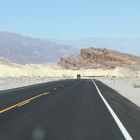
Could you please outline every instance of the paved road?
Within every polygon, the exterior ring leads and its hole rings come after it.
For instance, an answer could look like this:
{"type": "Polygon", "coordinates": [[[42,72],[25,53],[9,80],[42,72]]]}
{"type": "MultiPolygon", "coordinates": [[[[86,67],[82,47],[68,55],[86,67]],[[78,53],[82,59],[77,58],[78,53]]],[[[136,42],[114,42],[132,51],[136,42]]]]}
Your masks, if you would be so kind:
{"type": "Polygon", "coordinates": [[[13,90],[8,90],[0,93],[0,140],[121,140],[130,139],[139,140],[140,138],[139,131],[140,133],[140,109],[135,105],[117,93],[112,89],[108,87],[99,81],[95,80],[66,80],[62,81],[58,81],[41,84],[13,90]],[[116,119],[108,107],[108,104],[112,110],[118,118],[116,119]],[[117,119],[121,120],[119,123],[117,119]]]}

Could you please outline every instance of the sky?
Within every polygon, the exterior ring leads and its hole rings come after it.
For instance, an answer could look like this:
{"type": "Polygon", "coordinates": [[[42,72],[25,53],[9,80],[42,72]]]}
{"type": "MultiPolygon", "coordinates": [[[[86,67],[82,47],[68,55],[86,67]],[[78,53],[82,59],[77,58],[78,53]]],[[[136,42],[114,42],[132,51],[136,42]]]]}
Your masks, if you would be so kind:
{"type": "Polygon", "coordinates": [[[140,38],[140,0],[0,0],[0,31],[5,31],[18,33],[33,37],[46,38],[67,40],[72,39],[79,39],[96,37],[107,38],[140,38]]]}

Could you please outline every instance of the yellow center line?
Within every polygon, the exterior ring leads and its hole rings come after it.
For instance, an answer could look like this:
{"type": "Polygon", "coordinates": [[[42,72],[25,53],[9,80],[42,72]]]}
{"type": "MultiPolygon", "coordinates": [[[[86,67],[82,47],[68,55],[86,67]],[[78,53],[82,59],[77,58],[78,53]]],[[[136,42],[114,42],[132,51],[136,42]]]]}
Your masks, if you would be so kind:
{"type": "Polygon", "coordinates": [[[0,113],[2,113],[17,107],[19,107],[28,103],[33,100],[42,96],[48,95],[49,93],[50,92],[47,92],[43,93],[39,95],[33,97],[25,100],[16,104],[2,110],[0,110],[0,113]]]}
{"type": "Polygon", "coordinates": [[[26,100],[18,104],[18,107],[20,107],[30,102],[28,99],[26,102],[26,100]]]}

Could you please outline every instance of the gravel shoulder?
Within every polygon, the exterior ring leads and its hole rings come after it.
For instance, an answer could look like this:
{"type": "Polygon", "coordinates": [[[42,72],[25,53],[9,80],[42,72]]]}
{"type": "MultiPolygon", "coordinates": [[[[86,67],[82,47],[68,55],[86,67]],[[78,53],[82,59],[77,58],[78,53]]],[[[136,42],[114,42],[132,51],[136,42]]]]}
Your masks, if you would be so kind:
{"type": "Polygon", "coordinates": [[[24,77],[12,77],[0,78],[0,91],[11,89],[22,87],[36,84],[48,82],[57,80],[61,80],[61,78],[55,77],[54,78],[48,77],[43,77],[45,78],[41,77],[26,77],[22,76],[24,77]]]}
{"type": "Polygon", "coordinates": [[[115,90],[120,94],[128,99],[134,103],[138,106],[140,107],[140,78],[96,78],[102,82],[115,90]]]}

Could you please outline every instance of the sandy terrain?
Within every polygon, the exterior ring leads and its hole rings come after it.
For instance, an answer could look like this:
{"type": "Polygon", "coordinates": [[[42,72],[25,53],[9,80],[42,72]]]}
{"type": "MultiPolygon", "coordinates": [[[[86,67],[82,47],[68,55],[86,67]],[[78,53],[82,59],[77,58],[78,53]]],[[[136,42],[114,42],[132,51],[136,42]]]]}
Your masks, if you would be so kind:
{"type": "Polygon", "coordinates": [[[48,66],[42,65],[31,65],[33,64],[27,65],[21,65],[8,63],[1,63],[0,66],[0,90],[10,89],[13,88],[40,83],[46,82],[48,81],[61,79],[76,78],[76,75],[79,74],[84,77],[89,76],[103,76],[107,78],[100,78],[101,81],[110,86],[124,96],[133,102],[140,106],[140,88],[134,88],[135,85],[135,87],[140,86],[140,69],[134,69],[120,68],[118,67],[112,70],[94,69],[89,69],[83,70],[85,69],[77,70],[68,70],[58,67],[58,65],[52,65],[48,66]],[[112,80],[111,76],[112,77],[115,77],[116,80],[112,80]]]}
{"type": "Polygon", "coordinates": [[[0,91],[7,90],[7,89],[11,89],[15,88],[22,87],[26,86],[31,85],[42,83],[53,81],[58,80],[62,80],[62,78],[54,77],[43,77],[45,78],[41,77],[15,77],[17,78],[11,77],[8,77],[4,78],[0,78],[0,91]]]}
{"type": "Polygon", "coordinates": [[[96,69],[89,69],[83,70],[85,69],[75,70],[69,70],[63,69],[59,67],[56,65],[49,66],[43,65],[32,65],[34,64],[26,65],[6,65],[0,64],[0,77],[19,77],[23,76],[28,77],[42,77],[47,76],[54,77],[58,76],[56,77],[74,76],[75,77],[77,73],[79,73],[83,76],[105,76],[110,77],[114,76],[119,77],[140,77],[140,70],[134,71],[136,70],[124,68],[120,68],[118,67],[112,70],[96,69]]]}
{"type": "Polygon", "coordinates": [[[110,87],[114,89],[123,96],[130,100],[134,103],[140,107],[140,82],[140,78],[114,78],[116,79],[110,78],[97,78],[101,81],[110,87]],[[134,84],[135,86],[136,84],[139,88],[135,88],[134,84]]]}

